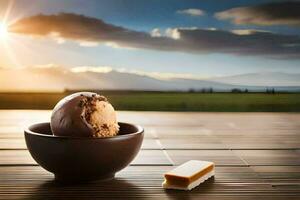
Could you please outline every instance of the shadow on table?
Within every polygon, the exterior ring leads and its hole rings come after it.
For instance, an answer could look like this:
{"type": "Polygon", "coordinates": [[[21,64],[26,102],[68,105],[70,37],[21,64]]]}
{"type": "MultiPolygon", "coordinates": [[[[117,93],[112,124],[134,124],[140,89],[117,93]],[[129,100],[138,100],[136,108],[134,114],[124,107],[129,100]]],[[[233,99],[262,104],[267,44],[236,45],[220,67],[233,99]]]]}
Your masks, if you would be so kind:
{"type": "Polygon", "coordinates": [[[183,200],[196,199],[201,196],[202,197],[208,195],[214,186],[214,177],[213,177],[201,184],[197,187],[190,191],[172,190],[168,190],[153,188],[156,191],[151,191],[151,189],[142,188],[146,185],[137,186],[137,185],[130,182],[131,181],[119,178],[109,181],[97,181],[85,183],[71,184],[60,183],[53,180],[46,181],[39,185],[31,191],[31,195],[26,196],[24,199],[76,199],[84,200],[87,199],[96,199],[100,198],[109,199],[114,199],[118,198],[122,199],[137,198],[155,198],[155,197],[172,199],[177,200],[183,200]],[[154,196],[157,192],[158,196],[154,196]]]}
{"type": "Polygon", "coordinates": [[[36,188],[32,191],[32,195],[27,196],[23,199],[83,199],[81,200],[87,199],[91,199],[104,198],[109,199],[120,198],[122,199],[128,197],[132,198],[137,197],[142,197],[145,193],[142,188],[138,187],[126,180],[122,179],[115,179],[110,181],[96,181],[87,183],[73,184],[65,184],[59,183],[53,180],[49,180],[41,184],[36,188]]]}
{"type": "Polygon", "coordinates": [[[182,200],[197,199],[197,197],[201,196],[205,196],[213,189],[214,185],[215,178],[213,177],[210,178],[203,183],[202,183],[197,187],[190,191],[174,190],[166,190],[166,195],[167,193],[168,198],[176,200],[182,200]]]}

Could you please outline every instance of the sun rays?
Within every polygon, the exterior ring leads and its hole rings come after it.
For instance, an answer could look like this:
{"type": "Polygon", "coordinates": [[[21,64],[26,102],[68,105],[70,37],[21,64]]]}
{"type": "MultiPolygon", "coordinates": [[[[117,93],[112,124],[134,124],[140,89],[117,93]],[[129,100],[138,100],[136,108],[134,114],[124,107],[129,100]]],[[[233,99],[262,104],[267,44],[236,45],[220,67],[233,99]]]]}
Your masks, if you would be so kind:
{"type": "Polygon", "coordinates": [[[8,36],[8,32],[7,27],[5,23],[1,23],[0,21],[0,39],[4,39],[8,36]]]}
{"type": "Polygon", "coordinates": [[[22,17],[23,13],[19,13],[19,16],[11,16],[11,12],[13,8],[14,4],[14,0],[12,0],[8,2],[8,3],[3,16],[0,19],[0,52],[2,55],[6,55],[7,60],[9,64],[10,65],[5,67],[12,67],[17,68],[21,67],[19,60],[16,55],[16,51],[21,48],[19,47],[21,46],[25,46],[19,42],[18,39],[14,33],[10,31],[10,26],[15,23],[18,19],[22,17]]]}
{"type": "Polygon", "coordinates": [[[9,34],[7,23],[5,22],[0,22],[0,39],[1,51],[4,51],[0,53],[6,55],[10,62],[10,63],[14,65],[11,67],[18,67],[20,66],[13,50],[14,49],[13,40],[14,40],[11,34],[10,32],[9,34]]]}

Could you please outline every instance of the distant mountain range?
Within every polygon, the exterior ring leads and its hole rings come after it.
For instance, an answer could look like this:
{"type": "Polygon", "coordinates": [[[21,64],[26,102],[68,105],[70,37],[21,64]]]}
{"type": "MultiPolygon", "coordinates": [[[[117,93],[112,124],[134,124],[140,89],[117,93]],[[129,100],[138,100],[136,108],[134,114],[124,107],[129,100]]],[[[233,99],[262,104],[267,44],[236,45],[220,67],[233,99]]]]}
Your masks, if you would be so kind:
{"type": "Polygon", "coordinates": [[[262,72],[260,73],[252,73],[239,75],[222,77],[214,78],[209,79],[209,80],[228,84],[239,85],[263,86],[268,86],[272,87],[277,86],[300,86],[300,74],[294,74],[278,72],[262,72]]]}
{"type": "Polygon", "coordinates": [[[12,69],[0,68],[0,84],[2,92],[7,91],[62,91],[66,89],[73,90],[89,89],[94,90],[135,90],[158,91],[178,91],[199,90],[211,88],[215,91],[229,91],[234,88],[238,88],[243,90],[247,88],[250,91],[265,91],[267,87],[272,87],[279,91],[300,91],[300,74],[274,73],[264,73],[248,74],[233,76],[213,78],[204,80],[176,78],[166,79],[158,79],[150,76],[112,70],[104,73],[100,72],[93,72],[89,71],[76,73],[61,67],[52,67],[50,68],[34,68],[12,69]]]}

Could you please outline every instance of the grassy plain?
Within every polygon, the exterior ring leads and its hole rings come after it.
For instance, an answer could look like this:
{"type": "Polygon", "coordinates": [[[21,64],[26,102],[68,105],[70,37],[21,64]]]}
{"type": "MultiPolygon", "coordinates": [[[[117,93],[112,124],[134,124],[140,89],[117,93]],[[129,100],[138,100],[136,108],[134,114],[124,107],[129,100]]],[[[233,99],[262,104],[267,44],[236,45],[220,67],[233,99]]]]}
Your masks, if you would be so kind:
{"type": "MultiPolygon", "coordinates": [[[[127,91],[103,91],[102,94],[108,97],[108,98],[117,110],[130,110],[153,111],[209,111],[232,112],[300,112],[300,93],[277,93],[273,94],[259,93],[193,93],[171,92],[149,92],[127,91]]],[[[66,92],[64,93],[0,93],[0,109],[52,109],[59,100],[71,92],[66,92]]]]}

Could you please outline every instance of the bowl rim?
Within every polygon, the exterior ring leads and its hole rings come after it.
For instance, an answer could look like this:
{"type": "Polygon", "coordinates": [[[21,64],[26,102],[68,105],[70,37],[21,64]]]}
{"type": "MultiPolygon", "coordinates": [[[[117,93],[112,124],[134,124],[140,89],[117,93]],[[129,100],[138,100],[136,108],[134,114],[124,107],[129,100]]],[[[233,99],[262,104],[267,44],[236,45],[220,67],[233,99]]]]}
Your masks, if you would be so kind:
{"type": "Polygon", "coordinates": [[[80,137],[60,136],[44,134],[36,132],[30,130],[33,126],[50,125],[50,122],[41,122],[39,123],[35,123],[28,126],[24,129],[24,133],[29,135],[33,135],[41,137],[53,138],[60,139],[78,139],[83,140],[81,139],[88,140],[104,140],[115,139],[119,138],[132,136],[136,135],[141,134],[144,132],[144,128],[142,126],[130,123],[122,122],[118,122],[118,124],[125,124],[130,126],[134,126],[137,130],[136,132],[120,135],[118,135],[110,137],[80,137]]]}

